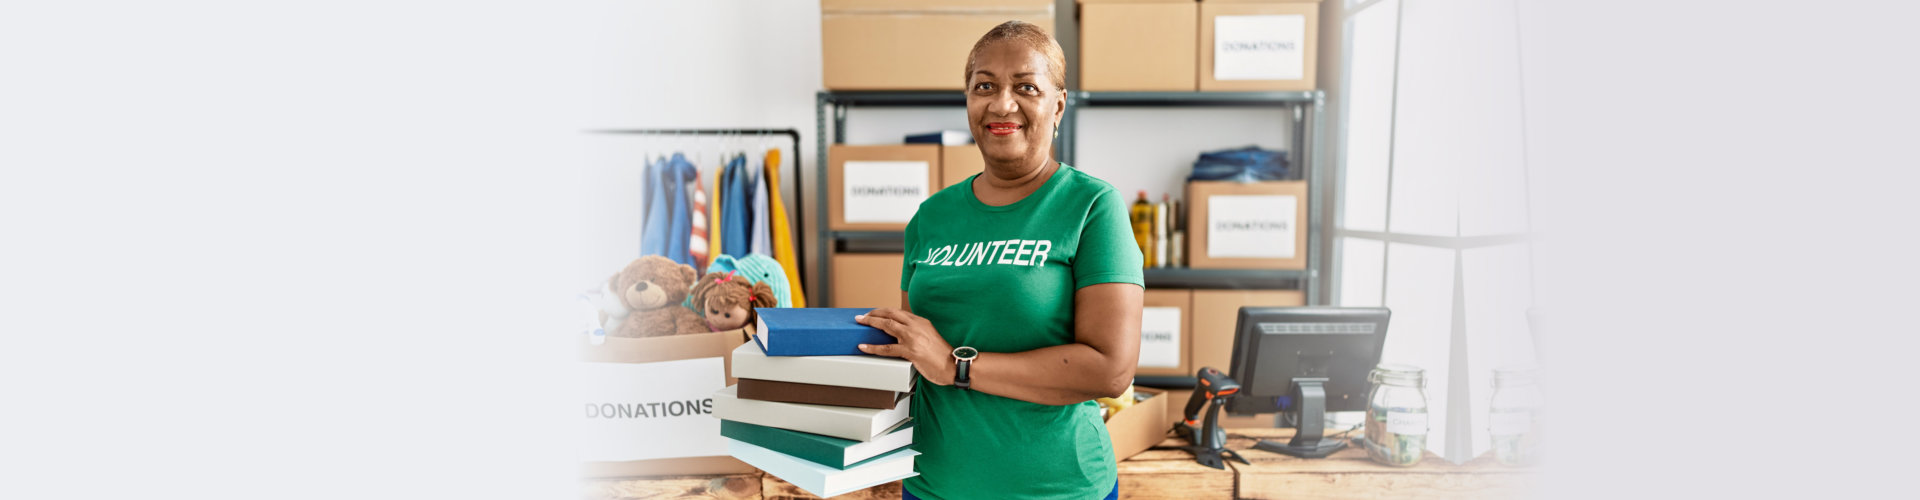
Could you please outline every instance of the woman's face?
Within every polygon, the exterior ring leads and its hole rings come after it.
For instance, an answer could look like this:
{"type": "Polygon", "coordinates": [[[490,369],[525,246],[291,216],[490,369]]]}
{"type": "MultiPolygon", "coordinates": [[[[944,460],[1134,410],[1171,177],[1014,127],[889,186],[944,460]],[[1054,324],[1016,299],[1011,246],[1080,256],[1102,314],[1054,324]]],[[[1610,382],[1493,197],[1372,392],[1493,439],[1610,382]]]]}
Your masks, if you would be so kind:
{"type": "Polygon", "coordinates": [[[967,106],[971,132],[989,164],[1016,165],[1023,168],[1040,166],[1049,154],[1054,129],[1064,112],[1064,96],[1050,76],[1046,55],[1017,41],[1000,41],[984,47],[975,57],[973,71],[968,80],[967,106]]]}

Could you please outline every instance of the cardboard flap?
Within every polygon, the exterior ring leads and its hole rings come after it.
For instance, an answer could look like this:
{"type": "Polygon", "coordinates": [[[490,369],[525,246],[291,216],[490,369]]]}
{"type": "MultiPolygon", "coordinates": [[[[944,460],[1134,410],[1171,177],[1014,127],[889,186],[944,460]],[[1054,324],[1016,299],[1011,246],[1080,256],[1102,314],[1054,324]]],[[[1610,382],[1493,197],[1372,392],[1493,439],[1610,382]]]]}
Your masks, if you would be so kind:
{"type": "Polygon", "coordinates": [[[709,357],[725,357],[736,347],[745,341],[749,329],[744,329],[704,334],[695,334],[642,338],[607,337],[601,345],[593,345],[589,342],[584,342],[581,352],[581,360],[590,362],[643,363],[709,357]]]}
{"type": "Polygon", "coordinates": [[[1051,13],[1054,7],[1053,0],[988,0],[966,1],[942,0],[821,0],[822,14],[914,14],[1034,12],[1051,13]]]}

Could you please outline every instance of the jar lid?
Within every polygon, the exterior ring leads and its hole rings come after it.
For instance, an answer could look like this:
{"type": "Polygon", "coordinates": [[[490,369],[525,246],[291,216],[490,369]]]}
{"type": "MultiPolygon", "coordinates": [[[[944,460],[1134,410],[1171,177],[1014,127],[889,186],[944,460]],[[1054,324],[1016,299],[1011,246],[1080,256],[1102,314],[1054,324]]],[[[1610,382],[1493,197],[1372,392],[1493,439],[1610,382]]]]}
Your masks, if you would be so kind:
{"type": "Polygon", "coordinates": [[[1417,366],[1405,364],[1381,364],[1371,371],[1368,378],[1370,382],[1391,385],[1424,388],[1424,369],[1417,366]]]}
{"type": "Polygon", "coordinates": [[[1520,386],[1536,384],[1539,371],[1539,367],[1532,365],[1517,365],[1497,368],[1494,369],[1492,382],[1495,387],[1508,386],[1520,386]]]}

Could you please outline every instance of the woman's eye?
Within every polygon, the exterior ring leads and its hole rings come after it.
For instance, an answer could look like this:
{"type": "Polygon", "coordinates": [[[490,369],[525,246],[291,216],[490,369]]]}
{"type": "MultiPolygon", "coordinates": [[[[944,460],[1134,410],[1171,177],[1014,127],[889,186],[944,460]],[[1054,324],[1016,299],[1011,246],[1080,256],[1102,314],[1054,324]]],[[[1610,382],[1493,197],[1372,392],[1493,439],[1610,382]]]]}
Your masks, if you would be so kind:
{"type": "Polygon", "coordinates": [[[1034,92],[1038,91],[1037,85],[1029,84],[1021,84],[1021,91],[1034,92]]]}
{"type": "Polygon", "coordinates": [[[981,91],[991,90],[992,84],[988,82],[983,82],[975,84],[974,89],[981,91]]]}

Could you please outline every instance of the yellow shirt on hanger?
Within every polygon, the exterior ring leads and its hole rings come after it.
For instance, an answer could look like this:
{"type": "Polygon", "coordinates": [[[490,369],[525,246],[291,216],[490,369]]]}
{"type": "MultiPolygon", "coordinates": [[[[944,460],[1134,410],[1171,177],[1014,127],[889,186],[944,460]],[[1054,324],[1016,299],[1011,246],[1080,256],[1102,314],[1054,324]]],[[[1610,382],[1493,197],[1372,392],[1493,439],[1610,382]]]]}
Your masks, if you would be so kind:
{"type": "MultiPolygon", "coordinates": [[[[722,160],[716,164],[720,166],[714,170],[714,183],[708,206],[709,223],[707,227],[709,234],[707,239],[709,263],[722,254],[722,236],[724,232],[721,227],[724,193],[723,188],[726,175],[726,162],[722,160]]],[[[707,271],[703,268],[696,270],[697,274],[704,275],[707,271]]]]}
{"type": "Polygon", "coordinates": [[[781,156],[779,149],[769,149],[763,163],[764,175],[769,188],[769,208],[772,220],[771,228],[774,257],[781,266],[787,278],[792,306],[796,308],[806,307],[804,290],[798,270],[796,253],[787,217],[780,194],[780,184],[778,174],[781,156]]]}

